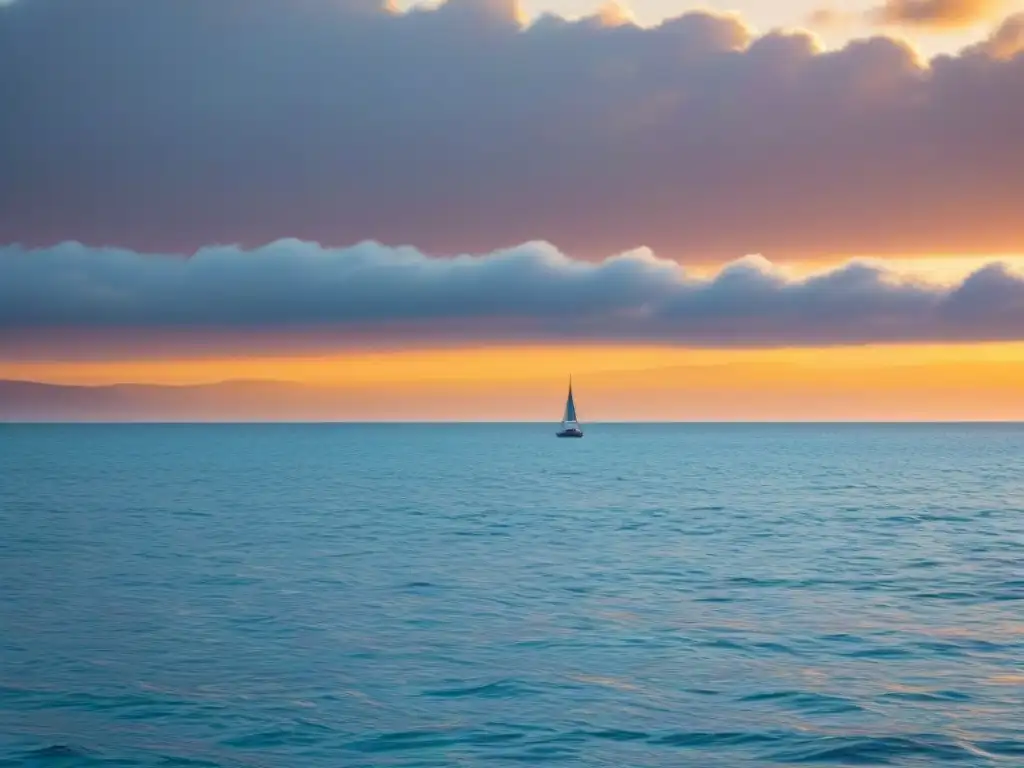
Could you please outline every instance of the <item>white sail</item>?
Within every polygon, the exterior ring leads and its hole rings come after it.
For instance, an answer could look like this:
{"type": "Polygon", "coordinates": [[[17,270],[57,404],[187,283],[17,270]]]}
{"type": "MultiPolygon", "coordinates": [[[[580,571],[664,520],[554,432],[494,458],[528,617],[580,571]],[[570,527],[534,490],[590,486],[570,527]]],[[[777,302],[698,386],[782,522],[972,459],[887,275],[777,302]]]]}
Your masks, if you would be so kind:
{"type": "Polygon", "coordinates": [[[573,396],[571,379],[570,377],[569,388],[565,409],[562,421],[563,429],[570,429],[578,427],[578,418],[573,396]]]}

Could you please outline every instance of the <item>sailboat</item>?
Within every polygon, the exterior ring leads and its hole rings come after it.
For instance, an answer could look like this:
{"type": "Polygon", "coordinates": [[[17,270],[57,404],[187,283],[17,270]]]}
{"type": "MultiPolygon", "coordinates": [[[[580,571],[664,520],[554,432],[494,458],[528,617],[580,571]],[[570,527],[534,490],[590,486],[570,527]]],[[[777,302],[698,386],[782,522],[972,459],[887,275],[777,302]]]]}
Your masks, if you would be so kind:
{"type": "Polygon", "coordinates": [[[571,377],[569,383],[569,388],[562,425],[562,429],[555,435],[560,438],[583,438],[583,433],[579,426],[573,397],[571,377]]]}

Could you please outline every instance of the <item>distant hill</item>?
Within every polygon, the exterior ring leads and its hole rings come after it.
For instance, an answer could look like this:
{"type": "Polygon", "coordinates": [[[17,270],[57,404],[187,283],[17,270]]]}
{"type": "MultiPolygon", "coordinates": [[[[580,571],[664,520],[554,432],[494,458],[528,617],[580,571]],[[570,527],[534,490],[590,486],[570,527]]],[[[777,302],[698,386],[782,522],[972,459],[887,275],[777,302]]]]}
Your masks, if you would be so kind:
{"type": "Polygon", "coordinates": [[[495,400],[493,391],[467,383],[409,382],[381,388],[370,386],[325,386],[275,381],[235,381],[189,386],[123,384],[103,386],[67,386],[24,381],[0,380],[0,422],[15,422],[280,421],[318,421],[459,420],[491,412],[490,420],[522,420],[523,413],[537,413],[537,418],[558,421],[564,396],[561,380],[546,388],[528,387],[495,400]]]}
{"type": "Polygon", "coordinates": [[[267,405],[281,407],[298,415],[305,409],[308,417],[314,417],[315,409],[309,406],[324,406],[323,402],[309,403],[310,388],[288,383],[253,381],[238,381],[196,386],[170,386],[126,384],[107,386],[67,386],[24,381],[0,380],[0,421],[57,421],[248,420],[258,419],[267,405]]]}

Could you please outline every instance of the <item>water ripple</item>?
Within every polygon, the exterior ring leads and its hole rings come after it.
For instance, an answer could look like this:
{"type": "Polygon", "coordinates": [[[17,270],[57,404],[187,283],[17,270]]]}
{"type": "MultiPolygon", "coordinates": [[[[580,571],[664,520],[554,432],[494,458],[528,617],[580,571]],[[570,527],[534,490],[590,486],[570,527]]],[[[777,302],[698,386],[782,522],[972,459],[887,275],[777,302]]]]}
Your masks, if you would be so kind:
{"type": "Polygon", "coordinates": [[[596,426],[571,447],[533,426],[280,426],[0,427],[0,660],[0,767],[191,766],[210,768],[470,768],[496,763],[655,767],[756,768],[773,765],[1024,766],[1022,573],[1024,546],[1024,428],[984,426],[596,426]]]}

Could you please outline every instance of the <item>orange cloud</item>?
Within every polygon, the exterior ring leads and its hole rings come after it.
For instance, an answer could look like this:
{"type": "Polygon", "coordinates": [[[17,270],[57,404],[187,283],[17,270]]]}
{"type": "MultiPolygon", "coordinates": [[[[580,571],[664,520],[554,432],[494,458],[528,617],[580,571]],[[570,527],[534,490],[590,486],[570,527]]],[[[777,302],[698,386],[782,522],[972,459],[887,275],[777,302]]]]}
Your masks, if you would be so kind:
{"type": "Polygon", "coordinates": [[[805,18],[805,22],[808,27],[815,30],[828,30],[845,29],[858,23],[860,19],[858,14],[845,11],[830,6],[813,9],[805,18]]]}
{"type": "Polygon", "coordinates": [[[868,20],[883,26],[911,26],[941,29],[951,29],[969,27],[996,17],[1004,10],[1006,4],[1005,0],[888,0],[883,4],[868,13],[868,20]]]}

